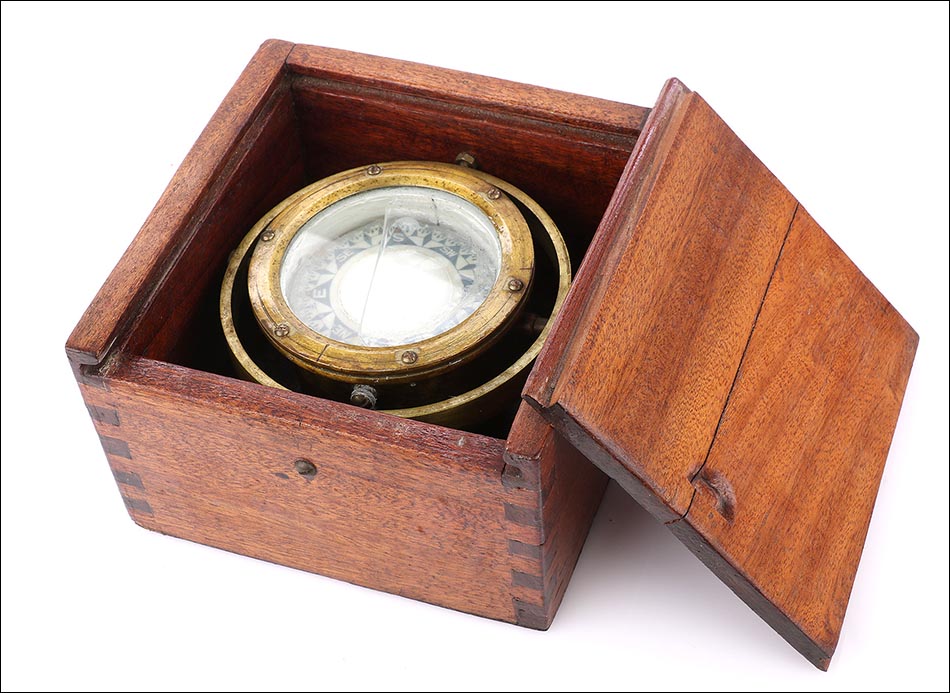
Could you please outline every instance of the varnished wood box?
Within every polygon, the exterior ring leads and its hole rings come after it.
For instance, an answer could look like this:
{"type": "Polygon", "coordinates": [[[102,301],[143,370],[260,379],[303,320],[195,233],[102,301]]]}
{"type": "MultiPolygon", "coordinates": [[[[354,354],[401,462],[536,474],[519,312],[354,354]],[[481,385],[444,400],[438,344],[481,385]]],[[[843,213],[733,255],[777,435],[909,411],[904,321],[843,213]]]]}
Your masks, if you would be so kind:
{"type": "Polygon", "coordinates": [[[647,110],[343,52],[268,41],[252,60],[182,165],[139,234],[71,336],[66,349],[132,519],[150,529],[488,617],[543,629],[550,624],[601,498],[607,480],[526,406],[510,429],[479,435],[389,416],[233,379],[217,313],[217,295],[228,256],[259,217],[288,194],[321,177],[368,162],[407,159],[450,161],[463,149],[476,151],[485,169],[525,187],[557,218],[578,258],[591,240],[640,132],[647,110]],[[304,457],[317,467],[314,479],[299,476],[293,463],[304,457]]]}
{"type": "Polygon", "coordinates": [[[671,80],[653,110],[384,59],[275,41],[265,43],[236,83],[69,339],[67,353],[129,513],[145,528],[534,629],[550,626],[602,495],[608,473],[664,522],[748,603],[814,663],[825,667],[834,649],[916,345],[916,335],[788,193],[698,96],[671,80]],[[473,433],[395,417],[234,379],[217,317],[217,293],[229,254],[259,217],[288,194],[328,174],[369,163],[404,159],[450,161],[462,150],[475,151],[485,169],[525,190],[552,214],[581,270],[534,370],[513,421],[473,433]],[[315,476],[296,472],[300,458],[316,466],[315,476]]]}

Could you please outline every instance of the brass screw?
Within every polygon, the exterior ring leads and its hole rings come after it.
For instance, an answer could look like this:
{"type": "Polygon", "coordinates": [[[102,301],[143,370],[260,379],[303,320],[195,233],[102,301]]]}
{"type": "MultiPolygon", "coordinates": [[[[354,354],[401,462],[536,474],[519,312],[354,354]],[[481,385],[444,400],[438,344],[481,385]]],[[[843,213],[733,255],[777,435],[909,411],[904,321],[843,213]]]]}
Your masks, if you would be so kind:
{"type": "Polygon", "coordinates": [[[465,151],[458,153],[455,159],[455,164],[467,168],[478,169],[478,164],[476,158],[472,153],[465,151]]]}
{"type": "Polygon", "coordinates": [[[401,356],[401,360],[403,363],[408,365],[413,364],[418,360],[418,353],[412,350],[408,350],[403,352],[401,356]]]}
{"type": "Polygon", "coordinates": [[[273,332],[275,336],[280,337],[287,337],[290,333],[290,326],[286,323],[279,323],[274,326],[273,332]]]}
{"type": "Polygon", "coordinates": [[[487,197],[492,200],[498,200],[501,196],[501,191],[495,187],[491,187],[487,193],[487,197]]]}
{"type": "Polygon", "coordinates": [[[261,241],[268,242],[272,240],[275,236],[275,232],[271,230],[266,230],[261,235],[261,241]]]}
{"type": "Polygon", "coordinates": [[[372,176],[378,175],[382,170],[379,165],[373,164],[367,168],[367,173],[372,176]]]}
{"type": "Polygon", "coordinates": [[[356,406],[369,409],[374,409],[376,405],[378,393],[372,386],[361,384],[356,384],[352,389],[350,396],[350,403],[356,406]]]}
{"type": "Polygon", "coordinates": [[[514,277],[509,279],[507,286],[508,290],[512,292],[520,292],[524,287],[524,281],[514,277]]]}
{"type": "Polygon", "coordinates": [[[294,463],[294,468],[297,473],[304,477],[313,478],[317,472],[315,465],[307,459],[296,459],[294,463]]]}

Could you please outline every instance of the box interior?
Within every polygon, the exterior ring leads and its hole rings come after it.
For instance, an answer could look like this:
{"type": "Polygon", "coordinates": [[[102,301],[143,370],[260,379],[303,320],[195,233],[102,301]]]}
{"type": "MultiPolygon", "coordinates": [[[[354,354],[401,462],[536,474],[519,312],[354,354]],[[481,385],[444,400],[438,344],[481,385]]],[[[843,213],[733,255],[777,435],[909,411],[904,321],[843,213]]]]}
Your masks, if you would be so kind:
{"type": "MultiPolygon", "coordinates": [[[[339,171],[376,162],[403,160],[453,161],[460,151],[474,152],[482,169],[520,188],[537,201],[556,222],[568,246],[575,272],[598,226],[636,141],[635,133],[564,124],[492,109],[484,104],[468,105],[376,87],[297,74],[288,68],[281,83],[246,130],[240,145],[222,166],[218,184],[208,191],[206,202],[194,216],[191,238],[146,310],[128,345],[131,354],[226,376],[235,376],[218,316],[220,284],[231,252],[255,223],[272,207],[299,188],[339,171]]],[[[480,425],[474,432],[505,439],[519,401],[513,397],[510,414],[480,425]]]]}

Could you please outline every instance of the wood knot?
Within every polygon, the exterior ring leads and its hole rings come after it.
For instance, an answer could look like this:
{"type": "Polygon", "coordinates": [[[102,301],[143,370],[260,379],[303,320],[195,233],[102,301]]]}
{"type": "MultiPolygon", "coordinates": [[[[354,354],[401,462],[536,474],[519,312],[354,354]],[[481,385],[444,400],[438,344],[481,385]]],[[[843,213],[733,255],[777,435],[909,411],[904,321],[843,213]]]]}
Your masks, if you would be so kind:
{"type": "Polygon", "coordinates": [[[700,490],[704,488],[714,497],[716,511],[730,524],[734,520],[736,505],[736,497],[733,487],[726,477],[717,471],[703,468],[693,482],[694,487],[700,490]]]}

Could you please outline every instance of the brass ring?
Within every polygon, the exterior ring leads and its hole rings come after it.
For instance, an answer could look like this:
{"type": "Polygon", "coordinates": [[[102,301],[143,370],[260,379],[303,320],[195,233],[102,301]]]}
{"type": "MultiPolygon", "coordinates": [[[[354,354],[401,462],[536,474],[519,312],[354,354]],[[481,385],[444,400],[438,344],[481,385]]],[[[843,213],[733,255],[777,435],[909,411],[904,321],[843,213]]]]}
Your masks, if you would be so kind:
{"type": "Polygon", "coordinates": [[[534,254],[530,229],[515,204],[482,178],[459,166],[434,162],[395,162],[345,171],[312,184],[290,198],[266,226],[269,242],[256,244],[248,270],[251,307],[263,331],[282,354],[301,367],[326,378],[348,382],[404,382],[432,376],[470,360],[493,344],[518,314],[528,291],[508,291],[508,285],[529,287],[534,275],[534,254]],[[501,245],[501,265],[493,287],[482,304],[463,321],[444,332],[415,343],[393,347],[361,346],[338,341],[309,327],[291,310],[281,291],[280,272],[290,242],[306,222],[335,203],[363,191],[400,186],[443,190],[470,202],[489,218],[501,245]]]}

